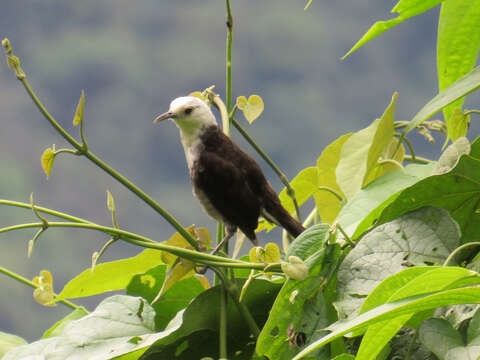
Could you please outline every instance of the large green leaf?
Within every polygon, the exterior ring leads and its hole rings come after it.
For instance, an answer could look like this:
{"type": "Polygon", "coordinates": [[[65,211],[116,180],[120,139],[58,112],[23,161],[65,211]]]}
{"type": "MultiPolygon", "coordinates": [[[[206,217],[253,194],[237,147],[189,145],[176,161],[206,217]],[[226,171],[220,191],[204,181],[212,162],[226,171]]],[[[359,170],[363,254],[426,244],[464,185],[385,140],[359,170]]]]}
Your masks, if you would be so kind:
{"type": "MultiPolygon", "coordinates": [[[[166,328],[170,327],[175,323],[180,323],[178,329],[169,336],[159,340],[142,356],[142,360],[152,360],[161,359],[196,360],[206,357],[218,358],[218,337],[220,298],[220,286],[216,286],[202,293],[193,300],[186,309],[179,312],[166,328]]],[[[237,306],[228,296],[227,307],[227,313],[228,359],[236,360],[241,359],[251,359],[254,349],[251,332],[237,306]]],[[[261,328],[267,317],[276,295],[281,285],[265,280],[255,279],[249,285],[242,303],[246,305],[257,325],[261,328]]],[[[241,287],[245,281],[239,281],[231,286],[241,287]]]]}
{"type": "Polygon", "coordinates": [[[340,252],[338,245],[330,245],[310,256],[308,263],[309,267],[309,275],[305,280],[301,281],[290,279],[286,281],[277,297],[271,310],[267,321],[258,338],[256,348],[257,354],[273,359],[290,359],[299,349],[299,344],[285,340],[291,335],[304,333],[307,343],[311,341],[316,329],[326,326],[325,310],[319,297],[323,296],[320,291],[320,286],[325,285],[336,266],[340,252]],[[311,309],[315,309],[322,316],[312,316],[311,309]]]}
{"type": "Polygon", "coordinates": [[[20,337],[15,335],[2,332],[0,332],[0,358],[6,353],[10,350],[16,347],[27,344],[27,341],[20,337]]]}
{"type": "Polygon", "coordinates": [[[95,295],[109,291],[125,289],[132,277],[136,274],[144,272],[149,269],[162,263],[160,250],[146,249],[135,257],[104,263],[97,265],[93,271],[89,268],[84,271],[66,284],[64,288],[58,296],[57,299],[75,298],[95,295]]]}
{"type": "Polygon", "coordinates": [[[400,195],[390,204],[384,209],[378,220],[380,224],[390,221],[407,212],[426,206],[435,206],[443,208],[449,211],[452,216],[460,226],[462,233],[462,242],[472,241],[480,238],[480,228],[478,225],[480,221],[480,213],[478,210],[480,198],[480,161],[470,156],[463,155],[454,169],[447,173],[442,175],[428,177],[412,186],[402,191],[400,195]]]}
{"type": "Polygon", "coordinates": [[[425,105],[413,118],[405,128],[402,134],[404,136],[424,121],[428,119],[448,105],[474,91],[480,86],[480,67],[477,67],[470,72],[442,91],[425,105]]]}
{"type": "Polygon", "coordinates": [[[379,306],[348,321],[338,322],[328,328],[332,332],[308,346],[296,355],[292,360],[297,360],[301,359],[332,341],[340,337],[353,331],[364,331],[370,326],[376,323],[409,314],[455,304],[467,304],[480,302],[480,287],[471,286],[439,291],[434,293],[415,296],[379,306]]]}
{"type": "Polygon", "coordinates": [[[400,191],[416,183],[431,173],[435,166],[435,162],[427,165],[421,165],[413,164],[406,166],[404,170],[399,170],[387,173],[369,184],[354,196],[342,209],[337,219],[338,222],[348,234],[354,239],[358,238],[362,234],[371,226],[385,207],[394,200],[400,191]]]}
{"type": "MultiPolygon", "coordinates": [[[[437,59],[439,90],[442,91],[474,68],[480,48],[480,33],[479,29],[480,19],[480,0],[470,0],[468,1],[447,1],[442,4],[440,14],[438,28],[437,51],[437,59]]],[[[462,98],[447,106],[443,109],[444,117],[448,125],[455,110],[462,107],[464,99],[462,98]]],[[[452,136],[450,129],[455,127],[449,126],[449,136],[453,141],[457,139],[452,136]]]]}
{"type": "MultiPolygon", "coordinates": [[[[392,302],[412,296],[422,294],[430,293],[447,288],[451,284],[463,279],[472,277],[476,277],[476,284],[480,283],[480,279],[477,273],[460,267],[451,267],[429,268],[422,268],[422,271],[413,271],[414,267],[405,270],[385,280],[369,295],[370,301],[367,307],[362,306],[363,311],[369,310],[383,303],[392,302]],[[391,294],[386,300],[385,290],[391,294]],[[377,302],[375,298],[381,298],[380,302],[377,302]],[[412,277],[415,272],[417,276],[412,277]]],[[[404,314],[394,319],[379,322],[369,327],[364,336],[357,354],[357,359],[361,360],[374,359],[395,335],[414,314],[404,314]]]]}
{"type": "Polygon", "coordinates": [[[42,338],[47,338],[60,335],[64,330],[68,323],[72,321],[77,320],[87,315],[88,315],[88,311],[82,307],[76,309],[70,313],[62,319],[54,324],[51,328],[44,332],[42,338]]]}
{"type": "Polygon", "coordinates": [[[331,191],[325,190],[327,188],[337,192],[341,197],[345,197],[337,182],[336,177],[336,168],[340,160],[341,150],[344,144],[353,134],[349,133],[340,137],[326,147],[317,160],[316,164],[318,171],[318,186],[320,190],[314,194],[315,201],[318,213],[320,215],[322,222],[332,224],[340,211],[343,202],[334,194],[331,191]]]}
{"type": "Polygon", "coordinates": [[[340,158],[336,170],[336,181],[348,200],[351,199],[366,183],[366,181],[377,164],[380,157],[393,138],[394,130],[393,126],[395,106],[397,94],[393,94],[391,102],[380,119],[375,120],[370,126],[355,133],[346,140],[341,149],[340,158]]]}
{"type": "Polygon", "coordinates": [[[174,324],[163,332],[154,333],[154,310],[141,298],[117,295],[103,300],[92,313],[78,320],[72,321],[66,325],[61,334],[26,345],[15,348],[6,354],[2,360],[43,359],[47,360],[66,359],[97,359],[102,360],[111,359],[121,355],[147,348],[158,339],[166,336],[178,328],[179,324],[174,324]]]}
{"type": "Polygon", "coordinates": [[[377,21],[367,32],[343,57],[343,59],[359,48],[367,43],[379,35],[402,22],[409,18],[420,14],[441,3],[444,0],[400,0],[392,10],[392,13],[398,13],[400,16],[387,21],[377,21]]]}
{"type": "Polygon", "coordinates": [[[347,256],[341,265],[338,272],[338,297],[335,305],[341,317],[351,317],[355,315],[370,292],[385,278],[411,266],[419,266],[431,264],[441,264],[459,244],[460,232],[458,226],[445,210],[437,208],[425,208],[406,214],[390,222],[377,227],[363,237],[347,256]]]}
{"type": "Polygon", "coordinates": [[[434,318],[426,320],[421,326],[419,330],[419,339],[423,345],[431,351],[441,360],[476,359],[480,358],[480,337],[479,330],[480,312],[477,312],[469,323],[467,341],[466,345],[461,335],[447,320],[434,318]]]}
{"type": "MultiPolygon", "coordinates": [[[[194,277],[190,277],[183,280],[178,281],[169,288],[166,292],[162,294],[156,302],[152,305],[155,311],[155,323],[156,329],[164,329],[167,325],[181,309],[186,308],[190,301],[205,290],[200,281],[194,277]]],[[[135,296],[141,296],[150,303],[156,298],[162,288],[166,270],[165,265],[160,265],[140,274],[134,275],[126,288],[127,294],[135,296]]]]}

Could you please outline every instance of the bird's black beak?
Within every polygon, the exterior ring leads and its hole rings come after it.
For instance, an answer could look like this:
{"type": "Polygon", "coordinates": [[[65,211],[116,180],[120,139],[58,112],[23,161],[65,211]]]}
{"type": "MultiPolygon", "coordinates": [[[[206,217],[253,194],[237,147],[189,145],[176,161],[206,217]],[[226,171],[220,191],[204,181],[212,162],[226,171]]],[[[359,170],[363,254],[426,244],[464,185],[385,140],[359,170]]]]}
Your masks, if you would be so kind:
{"type": "Polygon", "coordinates": [[[174,112],[170,111],[160,115],[154,119],[153,123],[155,124],[166,119],[172,119],[176,117],[176,114],[174,112]]]}

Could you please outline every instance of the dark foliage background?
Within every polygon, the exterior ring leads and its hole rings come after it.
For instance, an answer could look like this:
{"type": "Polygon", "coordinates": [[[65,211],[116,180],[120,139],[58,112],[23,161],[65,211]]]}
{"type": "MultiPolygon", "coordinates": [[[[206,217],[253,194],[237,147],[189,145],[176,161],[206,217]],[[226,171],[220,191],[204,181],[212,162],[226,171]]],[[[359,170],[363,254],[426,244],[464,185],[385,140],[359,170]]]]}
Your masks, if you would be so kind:
{"type": "MultiPolygon", "coordinates": [[[[51,112],[62,125],[73,131],[71,121],[81,89],[86,91],[86,134],[91,149],[151,195],[185,225],[207,226],[213,234],[216,225],[201,210],[191,193],[183,152],[173,123],[154,127],[151,121],[155,115],[166,110],[172,98],[215,84],[217,92],[224,93],[225,29],[225,10],[223,1],[132,1],[16,0],[2,3],[0,14],[0,36],[9,38],[32,85],[51,112]]],[[[263,1],[246,0],[232,2],[235,23],[233,76],[234,96],[256,93],[264,98],[265,112],[257,122],[247,128],[290,178],[314,162],[325,146],[343,133],[360,129],[382,114],[394,91],[399,91],[397,120],[408,120],[437,92],[435,54],[437,9],[410,21],[408,26],[399,26],[342,62],[340,58],[376,20],[386,18],[395,1],[372,0],[360,2],[340,1],[335,2],[317,1],[305,13],[302,1],[263,1]]],[[[65,144],[38,112],[3,60],[0,69],[0,197],[25,202],[32,191],[38,204],[110,225],[110,216],[106,208],[105,189],[110,189],[116,200],[120,227],[165,241],[173,232],[172,228],[145,205],[84,159],[64,155],[57,157],[50,181],[45,179],[39,160],[44,149],[54,143],[59,148],[65,144]]],[[[26,259],[27,242],[34,234],[30,231],[0,235],[0,265],[31,278],[44,268],[52,271],[57,292],[71,278],[90,265],[91,253],[101,247],[106,238],[96,232],[51,230],[42,236],[31,259],[26,259]]],[[[63,307],[45,308],[33,302],[30,289],[5,277],[0,277],[0,330],[18,334],[30,340],[40,337],[39,329],[45,329],[69,311],[63,307]]],[[[34,220],[30,212],[0,208],[0,226],[34,220]]],[[[105,260],[136,255],[139,249],[123,244],[117,244],[106,253],[105,260]]],[[[430,146],[417,136],[417,150],[421,155],[437,157],[441,142],[430,146]]],[[[260,162],[277,191],[282,188],[278,179],[260,162]]],[[[252,153],[235,132],[234,138],[252,153]]]]}

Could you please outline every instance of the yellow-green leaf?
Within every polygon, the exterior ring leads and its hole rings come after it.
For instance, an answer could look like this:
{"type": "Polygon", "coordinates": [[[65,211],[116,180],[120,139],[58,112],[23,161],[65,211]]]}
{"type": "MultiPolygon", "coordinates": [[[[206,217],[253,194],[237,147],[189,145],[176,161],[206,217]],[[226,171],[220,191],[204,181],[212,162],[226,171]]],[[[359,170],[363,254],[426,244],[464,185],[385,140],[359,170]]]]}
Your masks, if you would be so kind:
{"type": "Polygon", "coordinates": [[[42,305],[47,306],[56,306],[54,299],[55,295],[53,291],[53,278],[51,273],[47,270],[41,270],[38,277],[37,275],[33,280],[33,283],[39,286],[33,291],[33,296],[36,301],[42,305]]]}
{"type": "MultiPolygon", "coordinates": [[[[447,122],[447,131],[448,135],[443,146],[443,149],[451,139],[454,143],[458,138],[466,136],[469,127],[470,119],[470,115],[464,115],[461,107],[457,107],[452,111],[447,112],[452,114],[447,122]]],[[[445,114],[446,109],[444,109],[445,114]]]]}
{"type": "Polygon", "coordinates": [[[265,246],[265,261],[266,263],[270,263],[279,262],[280,260],[280,250],[278,246],[274,243],[267,243],[265,246]]]}
{"type": "Polygon", "coordinates": [[[237,98],[237,107],[243,111],[245,117],[250,124],[257,119],[262,113],[264,109],[264,103],[262,98],[258,95],[254,95],[249,96],[248,101],[245,96],[241,96],[237,98]]]}
{"type": "Polygon", "coordinates": [[[409,18],[421,14],[445,0],[400,0],[392,10],[392,13],[399,13],[398,17],[385,21],[379,21],[372,25],[368,31],[364,35],[341,59],[344,59],[356,50],[384,32],[395,26],[409,18]]]}
{"type": "MultiPolygon", "coordinates": [[[[480,32],[477,30],[480,19],[480,0],[470,0],[468,1],[446,1],[442,4],[438,24],[437,51],[437,67],[438,71],[439,90],[442,91],[469,72],[474,68],[479,53],[480,45],[480,32]]],[[[443,108],[444,118],[448,124],[457,108],[463,108],[464,97],[450,104],[443,108]]],[[[454,142],[456,139],[450,132],[450,126],[448,134],[454,142]]],[[[462,134],[456,138],[466,135],[462,134]]]]}
{"type": "Polygon", "coordinates": [[[392,97],[391,102],[380,119],[375,120],[370,126],[357,132],[347,139],[342,147],[340,155],[340,159],[336,169],[336,179],[338,184],[348,199],[350,199],[365,185],[370,173],[375,167],[380,157],[393,138],[394,132],[394,125],[393,127],[395,105],[397,94],[395,93],[392,97]]]}
{"type": "Polygon", "coordinates": [[[79,101],[77,105],[76,111],[73,120],[73,125],[76,126],[80,124],[83,120],[84,106],[85,97],[84,90],[82,90],[81,95],[79,101]]]}
{"type": "Polygon", "coordinates": [[[41,164],[48,180],[52,169],[55,156],[56,155],[53,148],[47,148],[43,153],[41,157],[41,164]]]}
{"type": "Polygon", "coordinates": [[[109,190],[106,191],[107,195],[107,207],[110,212],[114,212],[115,210],[115,202],[113,197],[109,190]]]}
{"type": "Polygon", "coordinates": [[[199,98],[204,101],[208,103],[208,98],[204,95],[205,94],[199,91],[193,91],[195,92],[191,92],[188,96],[191,96],[199,98]]]}
{"type": "Polygon", "coordinates": [[[318,213],[320,215],[322,222],[332,224],[340,211],[342,204],[342,200],[340,199],[333,193],[326,189],[330,189],[336,192],[339,196],[344,197],[344,194],[337,183],[336,176],[336,168],[340,160],[341,150],[344,144],[353,134],[349,133],[342,136],[327,146],[317,160],[318,184],[319,191],[314,194],[315,201],[318,213]]]}

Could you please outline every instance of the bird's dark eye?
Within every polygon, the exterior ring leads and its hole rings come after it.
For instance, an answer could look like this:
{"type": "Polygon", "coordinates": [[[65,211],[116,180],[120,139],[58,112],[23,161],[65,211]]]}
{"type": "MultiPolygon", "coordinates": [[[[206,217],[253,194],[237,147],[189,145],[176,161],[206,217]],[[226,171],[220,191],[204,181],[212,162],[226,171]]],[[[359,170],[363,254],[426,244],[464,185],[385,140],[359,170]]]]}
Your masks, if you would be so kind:
{"type": "Polygon", "coordinates": [[[193,109],[193,107],[187,107],[184,112],[185,112],[186,115],[188,115],[192,113],[193,109]]]}

